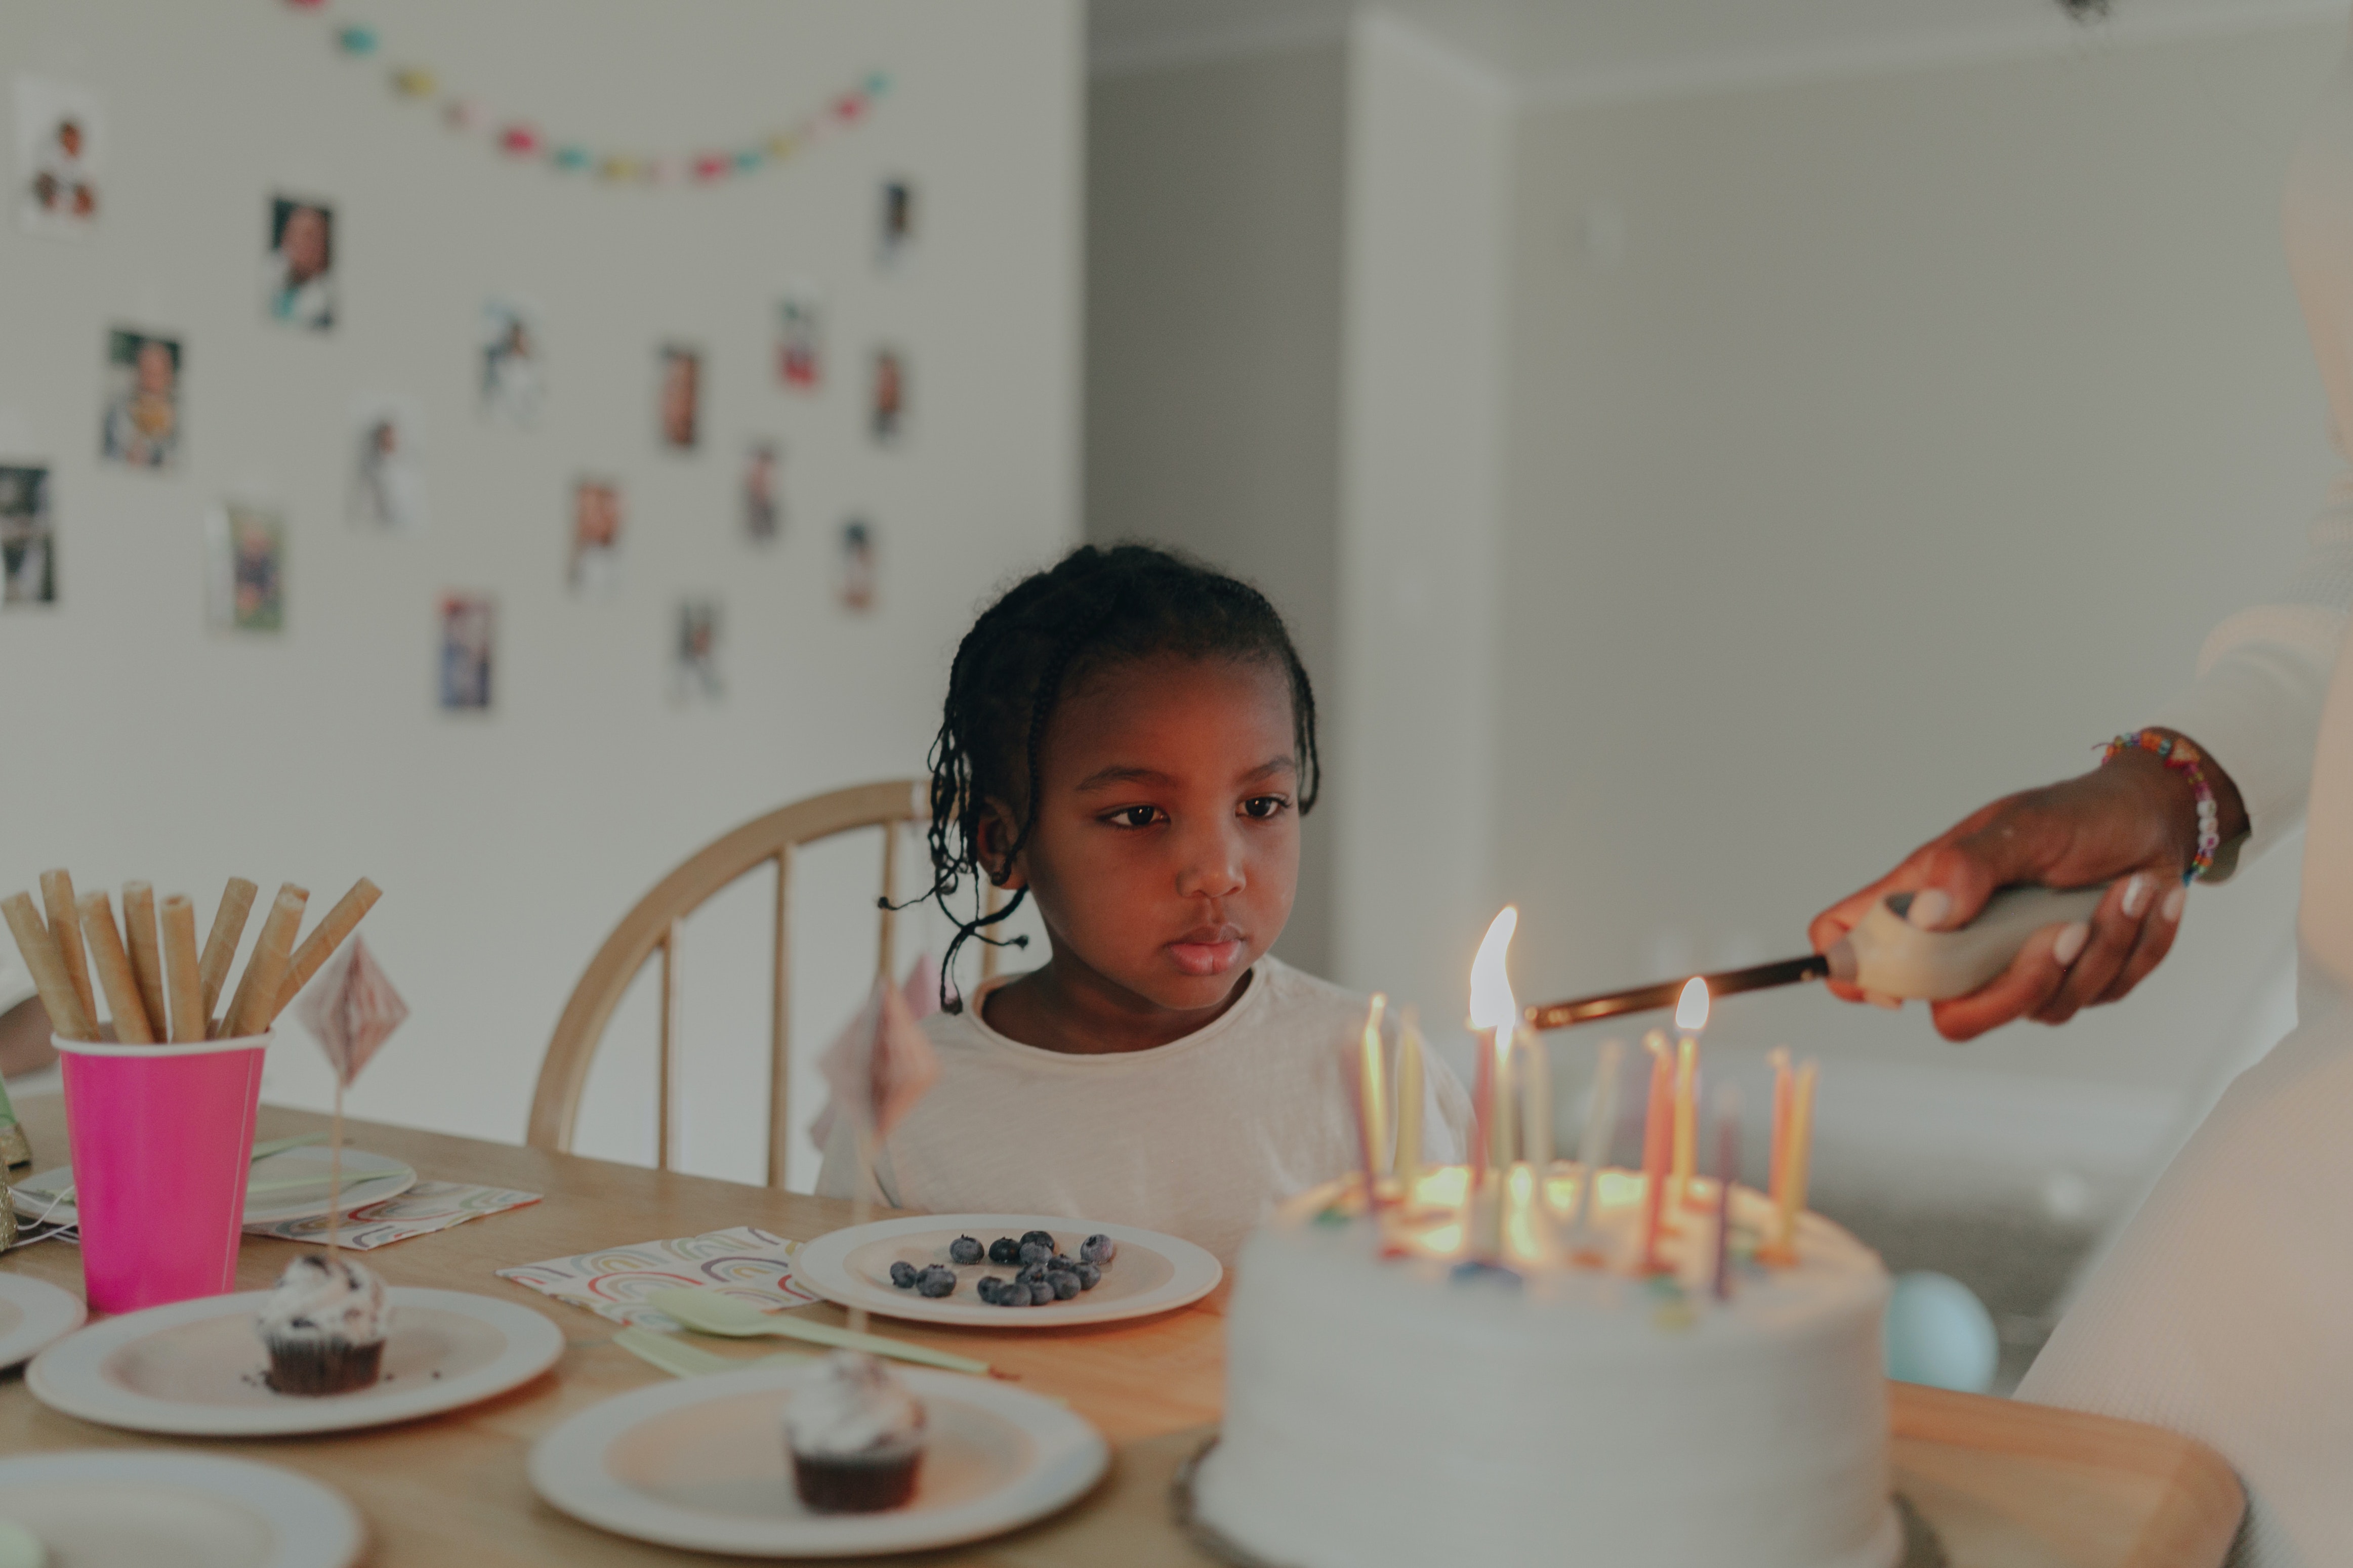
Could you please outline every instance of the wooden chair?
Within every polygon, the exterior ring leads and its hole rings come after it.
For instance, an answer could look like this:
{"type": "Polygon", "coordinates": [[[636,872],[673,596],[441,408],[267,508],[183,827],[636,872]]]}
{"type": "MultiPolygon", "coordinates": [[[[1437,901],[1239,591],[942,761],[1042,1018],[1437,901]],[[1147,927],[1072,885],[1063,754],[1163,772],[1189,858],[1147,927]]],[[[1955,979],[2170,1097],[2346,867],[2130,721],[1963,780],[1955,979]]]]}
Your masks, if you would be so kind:
{"type": "MultiPolygon", "coordinates": [[[[900,841],[908,824],[929,824],[928,781],[902,779],[858,785],[807,798],[748,822],[701,849],[656,885],[622,920],[595,955],[563,1011],[544,1058],[530,1111],[529,1145],[569,1152],[589,1070],[611,1015],[648,959],[659,950],[661,983],[658,1050],[657,1166],[670,1170],[673,1160],[680,1001],[679,944],[685,917],[740,878],[773,863],[776,873],[767,1184],[782,1188],[792,1124],[789,1114],[789,898],[796,851],[806,845],[843,833],[879,827],[882,839],[881,896],[893,898],[900,841]]],[[[895,915],[881,910],[878,974],[893,977],[895,915]]],[[[994,973],[995,949],[984,948],[984,978],[994,973]]]]}

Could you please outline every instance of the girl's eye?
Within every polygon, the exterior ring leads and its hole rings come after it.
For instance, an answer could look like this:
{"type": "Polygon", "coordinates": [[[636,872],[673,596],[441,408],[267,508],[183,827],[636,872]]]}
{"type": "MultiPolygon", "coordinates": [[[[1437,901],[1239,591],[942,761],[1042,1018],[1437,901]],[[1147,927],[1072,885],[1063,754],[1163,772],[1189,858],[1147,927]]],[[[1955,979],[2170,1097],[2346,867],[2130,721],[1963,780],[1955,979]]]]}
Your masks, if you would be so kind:
{"type": "Polygon", "coordinates": [[[1289,800],[1277,795],[1248,798],[1241,803],[1240,810],[1244,816],[1255,820],[1271,820],[1289,808],[1289,800]]]}
{"type": "Polygon", "coordinates": [[[1103,819],[1115,826],[1125,828],[1143,828],[1151,826],[1161,815],[1159,808],[1154,805],[1141,805],[1118,809],[1103,819]]]}

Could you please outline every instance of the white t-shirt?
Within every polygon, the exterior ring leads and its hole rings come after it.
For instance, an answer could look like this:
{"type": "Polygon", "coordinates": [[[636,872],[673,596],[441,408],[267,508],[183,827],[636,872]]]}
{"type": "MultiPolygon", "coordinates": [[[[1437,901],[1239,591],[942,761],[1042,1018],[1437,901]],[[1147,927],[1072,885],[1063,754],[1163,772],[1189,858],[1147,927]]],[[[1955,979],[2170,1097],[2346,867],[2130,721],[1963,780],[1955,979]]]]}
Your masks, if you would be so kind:
{"type": "MultiPolygon", "coordinates": [[[[1137,1226],[1193,1240],[1230,1266],[1248,1233],[1272,1204],[1361,1164],[1345,1047],[1361,1037],[1366,1001],[1269,957],[1260,960],[1242,998],[1205,1028],[1149,1051],[1076,1056],[1018,1044],[986,1025],[977,994],[960,1015],[934,1014],[922,1025],[940,1058],[941,1077],[877,1152],[879,1201],[912,1210],[1050,1215],[1137,1226]]],[[[1467,1094],[1444,1063],[1426,1054],[1423,1151],[1429,1163],[1461,1160],[1472,1113],[1467,1094]]],[[[820,1196],[855,1196],[857,1163],[850,1128],[837,1118],[818,1183],[820,1196]]]]}

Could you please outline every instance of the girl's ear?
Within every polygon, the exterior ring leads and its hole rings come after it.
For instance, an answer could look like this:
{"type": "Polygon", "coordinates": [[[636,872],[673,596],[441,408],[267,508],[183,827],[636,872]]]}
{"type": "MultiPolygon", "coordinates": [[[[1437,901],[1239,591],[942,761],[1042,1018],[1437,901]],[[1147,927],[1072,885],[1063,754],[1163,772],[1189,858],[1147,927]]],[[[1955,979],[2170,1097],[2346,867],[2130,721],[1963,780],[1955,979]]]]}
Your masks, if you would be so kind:
{"type": "Polygon", "coordinates": [[[1027,877],[1018,857],[1008,857],[1007,850],[1018,836],[1018,825],[1010,809],[1000,801],[990,799],[977,826],[977,856],[982,868],[995,887],[1010,890],[1027,886],[1027,877]]]}

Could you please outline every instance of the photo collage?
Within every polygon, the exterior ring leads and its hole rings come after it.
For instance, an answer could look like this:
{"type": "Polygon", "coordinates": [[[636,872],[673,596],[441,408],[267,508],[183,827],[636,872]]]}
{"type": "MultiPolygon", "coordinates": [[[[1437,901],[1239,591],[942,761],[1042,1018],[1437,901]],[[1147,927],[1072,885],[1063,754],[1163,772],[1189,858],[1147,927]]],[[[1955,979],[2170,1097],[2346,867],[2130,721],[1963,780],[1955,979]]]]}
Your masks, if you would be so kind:
{"type": "MultiPolygon", "coordinates": [[[[790,542],[797,531],[789,445],[772,432],[714,440],[708,410],[712,344],[666,337],[649,348],[647,417],[654,450],[666,459],[707,462],[714,447],[735,473],[733,531],[744,547],[765,551],[790,542]]],[[[103,244],[109,147],[105,106],[97,94],[68,82],[15,77],[15,203],[20,229],[47,238],[103,244]]],[[[121,320],[100,324],[101,386],[95,448],[102,467],[170,476],[183,469],[188,439],[185,335],[164,321],[121,320]]],[[[223,636],[280,635],[301,603],[288,568],[290,521],[284,505],[263,495],[224,497],[201,512],[204,624],[223,636]]],[[[388,388],[349,395],[343,511],[347,527],[388,535],[417,534],[432,527],[431,448],[419,398],[388,388]]],[[[265,193],[256,227],[260,331],[332,335],[343,323],[337,202],[329,192],[280,188],[265,193]]],[[[528,294],[486,289],[472,330],[474,402],[486,426],[520,433],[542,429],[551,402],[543,307],[528,294]]],[[[0,452],[0,612],[60,603],[59,510],[48,454],[0,452]]],[[[619,596],[628,524],[628,476],[600,465],[570,479],[562,584],[571,599],[607,603],[619,596]]],[[[439,596],[435,699],[444,711],[481,713],[491,710],[499,603],[491,590],[451,589],[439,596]]],[[[818,281],[787,279],[775,295],[764,381],[783,396],[814,400],[835,393],[827,299],[818,281]]],[[[673,599],[665,659],[668,693],[681,707],[718,702],[725,693],[723,600],[710,592],[673,599]]],[[[904,346],[882,341],[860,351],[859,426],[875,448],[903,448],[912,437],[911,364],[904,346]]],[[[840,520],[823,558],[832,601],[846,615],[871,614],[881,599],[877,526],[860,510],[840,520]]],[[[895,174],[875,183],[871,266],[884,276],[909,265],[919,236],[916,184],[895,174]]]]}

